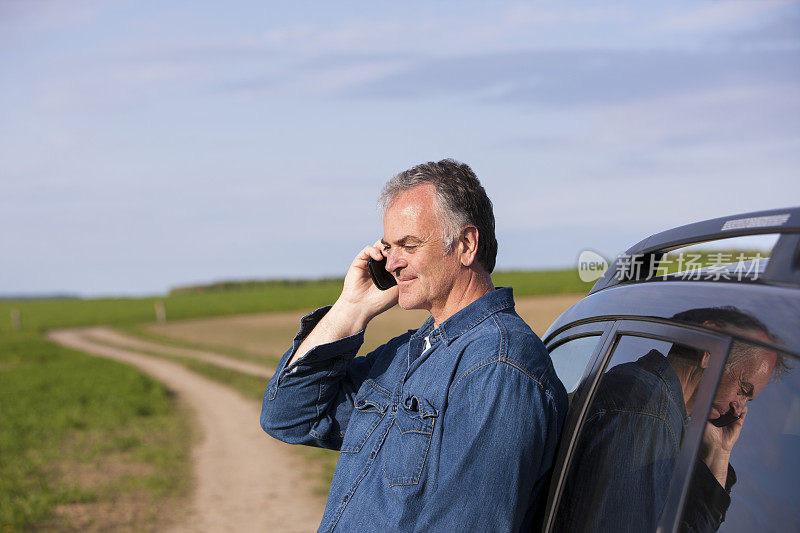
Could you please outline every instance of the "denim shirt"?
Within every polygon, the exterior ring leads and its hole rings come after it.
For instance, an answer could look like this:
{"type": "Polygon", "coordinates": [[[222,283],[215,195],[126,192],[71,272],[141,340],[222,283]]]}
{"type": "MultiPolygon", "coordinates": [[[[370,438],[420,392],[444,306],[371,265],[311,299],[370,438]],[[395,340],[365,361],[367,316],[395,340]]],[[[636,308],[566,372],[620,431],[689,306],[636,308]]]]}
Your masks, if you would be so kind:
{"type": "MultiPolygon", "coordinates": [[[[689,420],[678,376],[665,356],[654,349],[634,362],[621,364],[609,370],[603,377],[590,407],[575,451],[558,511],[555,530],[559,532],[651,532],[656,530],[665,503],[676,461],[689,420]]],[[[723,489],[706,465],[697,459],[679,531],[716,531],[723,521],[730,502],[729,492],[735,480],[735,473],[729,465],[727,486],[723,489]]]]}
{"type": "Polygon", "coordinates": [[[260,422],[267,433],[283,441],[341,450],[319,531],[517,531],[533,527],[543,507],[549,473],[567,407],[567,395],[539,338],[515,312],[511,288],[499,288],[479,298],[434,329],[431,317],[418,329],[395,338],[364,357],[354,357],[363,341],[363,332],[315,347],[287,369],[286,362],[329,308],[322,308],[304,317],[292,347],[283,356],[265,392],[260,422]],[[423,353],[426,335],[432,346],[423,353]]]}

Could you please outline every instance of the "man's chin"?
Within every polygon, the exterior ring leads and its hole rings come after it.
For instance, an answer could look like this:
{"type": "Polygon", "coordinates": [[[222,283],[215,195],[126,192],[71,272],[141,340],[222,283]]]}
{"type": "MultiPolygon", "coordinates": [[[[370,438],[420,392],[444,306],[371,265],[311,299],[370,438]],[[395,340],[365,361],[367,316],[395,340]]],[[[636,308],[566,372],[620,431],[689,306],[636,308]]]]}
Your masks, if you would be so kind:
{"type": "Polygon", "coordinates": [[[409,294],[403,294],[402,289],[398,298],[398,303],[399,307],[405,310],[410,310],[417,309],[421,308],[420,302],[413,295],[409,294]]]}
{"type": "Polygon", "coordinates": [[[399,299],[398,302],[399,307],[404,310],[411,310],[419,308],[411,301],[407,302],[403,302],[405,301],[399,299]]]}

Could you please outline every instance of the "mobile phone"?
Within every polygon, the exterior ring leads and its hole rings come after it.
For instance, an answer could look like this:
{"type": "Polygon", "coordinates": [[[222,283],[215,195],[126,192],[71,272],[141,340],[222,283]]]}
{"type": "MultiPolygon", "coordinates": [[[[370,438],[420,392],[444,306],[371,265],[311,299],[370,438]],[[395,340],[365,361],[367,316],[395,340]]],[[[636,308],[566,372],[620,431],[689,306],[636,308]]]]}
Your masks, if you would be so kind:
{"type": "Polygon", "coordinates": [[[724,427],[740,419],[740,416],[737,416],[733,410],[734,409],[729,409],[728,411],[718,417],[714,419],[707,420],[712,424],[717,427],[724,427]]]}
{"type": "Polygon", "coordinates": [[[373,282],[379,290],[387,290],[398,283],[397,282],[393,275],[387,271],[385,267],[386,263],[386,259],[385,256],[382,260],[378,261],[370,257],[368,260],[368,269],[373,282]]]}

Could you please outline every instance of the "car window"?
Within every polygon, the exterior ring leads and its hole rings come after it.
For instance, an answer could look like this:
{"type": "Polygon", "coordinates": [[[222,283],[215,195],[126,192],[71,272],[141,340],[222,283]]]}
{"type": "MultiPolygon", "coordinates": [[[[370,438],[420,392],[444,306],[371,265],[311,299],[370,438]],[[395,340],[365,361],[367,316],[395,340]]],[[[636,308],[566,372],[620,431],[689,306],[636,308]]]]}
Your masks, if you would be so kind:
{"type": "Polygon", "coordinates": [[[570,396],[574,393],[597,346],[601,338],[599,334],[572,339],[550,350],[550,355],[556,372],[570,396]]]}
{"type": "Polygon", "coordinates": [[[728,363],[723,371],[708,417],[714,419],[727,408],[734,411],[740,407],[746,392],[756,395],[747,405],[746,412],[741,420],[720,428],[707,424],[699,452],[699,459],[709,463],[710,468],[696,468],[689,486],[682,516],[682,524],[691,525],[707,523],[723,532],[771,532],[800,531],[800,494],[797,490],[797,481],[800,477],[800,374],[794,370],[797,366],[788,355],[737,342],[731,347],[728,363]],[[761,387],[764,377],[757,372],[771,369],[772,361],[777,361],[777,370],[772,371],[767,382],[761,387]],[[714,522],[716,512],[724,521],[721,525],[714,522]],[[723,458],[715,462],[712,458],[721,453],[723,458]],[[739,362],[732,361],[739,351],[739,362]]]}
{"type": "MultiPolygon", "coordinates": [[[[609,361],[588,406],[570,461],[555,519],[554,531],[616,531],[622,523],[629,531],[655,531],[668,494],[676,462],[689,421],[681,380],[676,368],[684,375],[693,365],[699,364],[708,352],[665,340],[623,334],[617,339],[609,361]]],[[[703,377],[701,371],[692,382],[697,387],[703,377]]]]}
{"type": "Polygon", "coordinates": [[[670,251],[661,258],[658,267],[658,276],[670,273],[678,273],[677,278],[691,280],[728,280],[757,279],[762,275],[780,234],[764,234],[761,235],[742,236],[689,245],[670,251]]]}

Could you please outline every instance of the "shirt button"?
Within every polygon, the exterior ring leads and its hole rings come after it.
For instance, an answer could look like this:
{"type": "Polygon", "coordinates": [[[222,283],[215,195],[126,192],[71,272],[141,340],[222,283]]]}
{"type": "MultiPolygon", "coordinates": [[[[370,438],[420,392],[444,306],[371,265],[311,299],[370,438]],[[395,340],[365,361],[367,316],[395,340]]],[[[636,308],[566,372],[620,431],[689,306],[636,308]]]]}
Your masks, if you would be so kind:
{"type": "Polygon", "coordinates": [[[392,412],[396,412],[397,410],[397,406],[395,403],[391,408],[392,412]]]}

